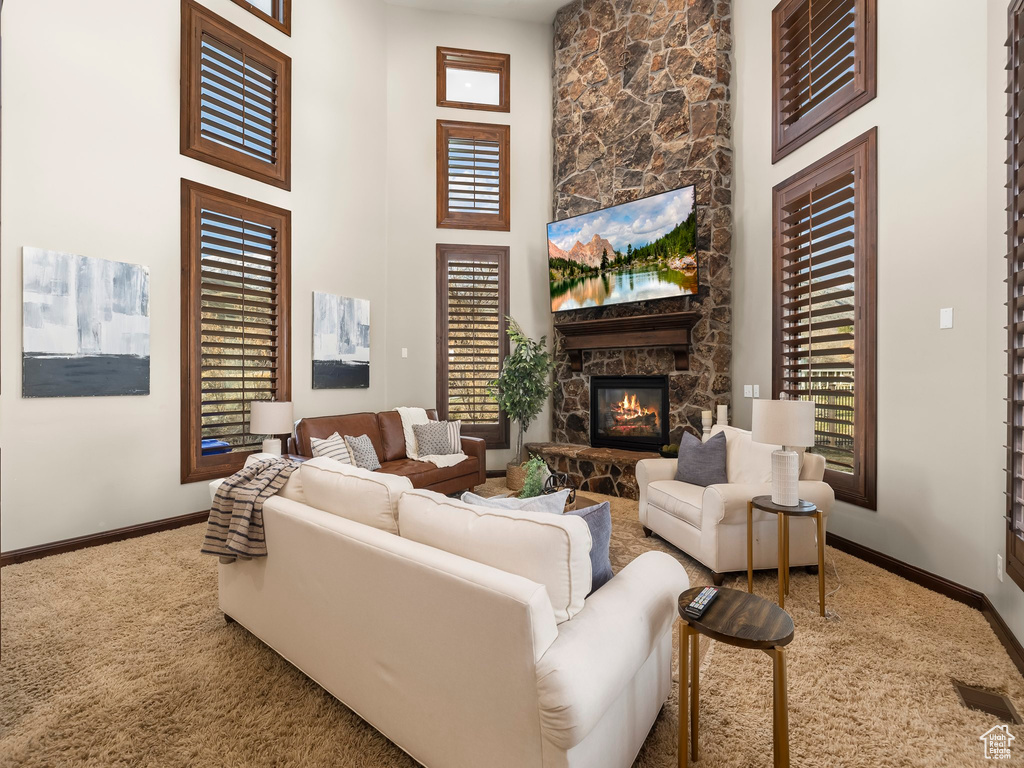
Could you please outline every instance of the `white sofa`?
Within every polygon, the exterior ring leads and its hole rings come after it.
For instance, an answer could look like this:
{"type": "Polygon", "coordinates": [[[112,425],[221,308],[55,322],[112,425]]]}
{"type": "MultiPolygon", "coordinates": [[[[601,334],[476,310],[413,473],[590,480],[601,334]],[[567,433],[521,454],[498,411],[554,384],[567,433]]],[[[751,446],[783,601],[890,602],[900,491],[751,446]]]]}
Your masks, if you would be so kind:
{"type": "MultiPolygon", "coordinates": [[[[771,454],[778,446],[752,442],[750,432],[729,426],[715,425],[711,434],[726,433],[727,449],[727,483],[704,487],[676,481],[677,459],[649,459],[638,462],[636,472],[639,489],[639,518],[648,536],[652,531],[712,570],[714,583],[721,584],[726,572],[747,571],[747,502],[755,496],[771,494],[771,454]]],[[[822,480],[826,461],[821,456],[805,453],[802,460],[799,487],[800,498],[814,502],[823,512],[826,522],[834,502],[834,491],[822,480]]],[[[753,565],[755,569],[778,568],[778,524],[776,515],[756,510],[753,514],[753,565]]],[[[811,518],[792,518],[790,524],[790,566],[817,566],[816,520],[811,518]]]]}
{"type": "MultiPolygon", "coordinates": [[[[685,570],[674,558],[659,552],[643,553],[590,597],[589,530],[581,519],[535,513],[531,520],[475,518],[458,502],[428,491],[410,491],[399,478],[377,485],[358,487],[359,469],[339,470],[319,458],[301,466],[284,490],[263,506],[268,558],[219,565],[219,608],[297,667],[423,765],[435,768],[625,768],[632,764],[671,689],[672,640],[678,595],[690,585],[685,570]],[[463,547],[477,526],[527,527],[539,543],[530,567],[551,586],[415,540],[438,536],[450,513],[456,547],[463,547]],[[322,505],[330,471],[336,474],[330,513],[306,503],[316,496],[322,505]],[[400,534],[388,532],[379,512],[390,505],[400,534]],[[348,519],[345,507],[376,510],[355,513],[363,522],[348,519]],[[572,616],[560,623],[553,602],[572,616]]],[[[488,545],[492,550],[509,537],[500,530],[488,545]]],[[[514,541],[495,556],[506,557],[514,541]]]]}

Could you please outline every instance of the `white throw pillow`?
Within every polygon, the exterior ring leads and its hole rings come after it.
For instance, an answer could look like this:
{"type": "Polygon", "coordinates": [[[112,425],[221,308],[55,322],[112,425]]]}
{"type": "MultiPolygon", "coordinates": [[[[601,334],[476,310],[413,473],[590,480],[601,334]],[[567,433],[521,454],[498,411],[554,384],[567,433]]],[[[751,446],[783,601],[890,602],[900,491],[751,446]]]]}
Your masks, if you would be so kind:
{"type": "Polygon", "coordinates": [[[543,494],[539,496],[523,499],[512,497],[482,497],[468,491],[462,495],[461,500],[467,504],[500,509],[563,514],[565,510],[565,504],[570,492],[568,488],[551,494],[543,494]]]}
{"type": "Polygon", "coordinates": [[[397,534],[398,530],[398,500],[403,493],[414,488],[409,478],[370,471],[322,457],[309,460],[303,463],[299,471],[307,504],[321,510],[376,528],[397,534]]]}
{"type": "Polygon", "coordinates": [[[326,439],[310,438],[312,457],[326,457],[337,461],[344,464],[353,464],[351,456],[345,440],[337,431],[326,439]]]}
{"type": "Polygon", "coordinates": [[[581,517],[496,509],[470,505],[427,490],[415,490],[404,493],[399,501],[399,520],[403,537],[521,576],[546,587],[557,624],[570,619],[582,610],[585,598],[590,591],[592,580],[590,553],[592,540],[589,528],[581,517]]]}
{"type": "Polygon", "coordinates": [[[720,432],[726,432],[726,472],[728,483],[748,483],[753,484],[770,483],[772,478],[771,473],[772,454],[780,446],[754,442],[751,437],[751,432],[726,425],[715,425],[712,430],[712,436],[720,432]]]}

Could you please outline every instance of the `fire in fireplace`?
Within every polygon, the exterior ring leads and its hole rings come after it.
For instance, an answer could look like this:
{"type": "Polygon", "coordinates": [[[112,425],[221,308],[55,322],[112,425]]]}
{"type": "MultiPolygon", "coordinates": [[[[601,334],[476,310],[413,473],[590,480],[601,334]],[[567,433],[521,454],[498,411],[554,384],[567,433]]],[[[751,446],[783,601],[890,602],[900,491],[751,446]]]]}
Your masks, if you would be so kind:
{"type": "Polygon", "coordinates": [[[591,445],[596,446],[614,447],[638,450],[656,450],[668,441],[668,385],[666,376],[596,377],[591,377],[591,445]]]}

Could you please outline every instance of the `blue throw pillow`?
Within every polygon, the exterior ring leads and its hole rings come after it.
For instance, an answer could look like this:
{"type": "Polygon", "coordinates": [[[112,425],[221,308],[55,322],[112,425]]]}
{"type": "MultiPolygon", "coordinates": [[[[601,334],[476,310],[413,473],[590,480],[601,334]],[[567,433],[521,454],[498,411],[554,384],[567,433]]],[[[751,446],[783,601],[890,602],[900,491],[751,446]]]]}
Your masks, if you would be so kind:
{"type": "Polygon", "coordinates": [[[609,581],[614,576],[610,562],[610,539],[612,527],[609,502],[604,502],[587,508],[566,511],[564,515],[576,515],[582,517],[589,527],[592,538],[592,545],[590,556],[592,567],[592,587],[588,596],[609,581]]]}
{"type": "Polygon", "coordinates": [[[675,480],[703,487],[727,483],[726,460],[726,437],[724,432],[717,433],[705,443],[691,433],[685,432],[680,442],[675,480]]]}

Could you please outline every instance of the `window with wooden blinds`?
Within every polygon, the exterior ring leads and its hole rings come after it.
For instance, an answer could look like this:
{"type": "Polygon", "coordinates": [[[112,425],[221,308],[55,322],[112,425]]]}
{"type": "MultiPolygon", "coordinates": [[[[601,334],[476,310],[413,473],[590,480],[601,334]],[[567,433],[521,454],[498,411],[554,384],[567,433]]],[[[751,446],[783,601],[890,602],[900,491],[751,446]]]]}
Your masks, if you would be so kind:
{"type": "Polygon", "coordinates": [[[508,308],[508,248],[496,246],[437,245],[437,408],[441,419],[462,420],[462,434],[486,439],[488,448],[507,448],[509,444],[509,428],[507,418],[487,391],[488,384],[497,378],[509,347],[506,331],[508,308]]]}
{"type": "Polygon", "coordinates": [[[773,163],[777,161],[873,99],[876,94],[876,0],[783,0],[773,10],[773,163]]]}
{"type": "Polygon", "coordinates": [[[286,34],[290,36],[291,32],[291,0],[232,0],[238,5],[244,8],[286,34]]]}
{"type": "Polygon", "coordinates": [[[1006,490],[1007,546],[1006,571],[1018,586],[1024,589],[1024,106],[1021,102],[1024,94],[1024,0],[1014,0],[1009,7],[1008,66],[1007,154],[1008,224],[1007,284],[1008,288],[1008,356],[1007,479],[1006,490]]]}
{"type": "Polygon", "coordinates": [[[482,124],[437,120],[437,226],[444,228],[510,231],[509,183],[509,160],[510,128],[506,125],[482,124]]]}
{"type": "Polygon", "coordinates": [[[875,365],[876,223],[876,129],[871,130],[773,189],[773,396],[815,401],[815,451],[826,458],[826,480],[834,489],[838,499],[875,509],[876,419],[875,365]]]}
{"type": "Polygon", "coordinates": [[[285,189],[290,189],[290,58],[189,0],[183,3],[182,66],[181,153],[285,189]]]}
{"type": "Polygon", "coordinates": [[[290,212],[183,180],[182,189],[183,242],[182,247],[182,482],[222,477],[242,467],[247,454],[259,449],[264,436],[249,433],[250,404],[255,400],[290,400],[290,212]]]}

